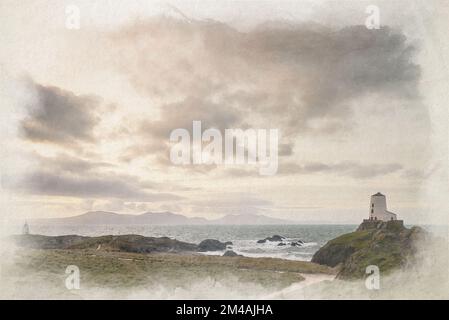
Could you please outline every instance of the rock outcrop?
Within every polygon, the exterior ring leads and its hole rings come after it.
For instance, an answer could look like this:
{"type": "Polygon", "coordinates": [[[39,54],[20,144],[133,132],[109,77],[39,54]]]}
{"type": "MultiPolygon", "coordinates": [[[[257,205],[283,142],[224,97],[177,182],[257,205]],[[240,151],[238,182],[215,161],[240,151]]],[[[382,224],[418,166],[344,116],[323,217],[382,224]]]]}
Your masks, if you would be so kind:
{"type": "Polygon", "coordinates": [[[292,246],[301,246],[305,243],[301,240],[297,240],[299,241],[294,241],[289,244],[292,246]]]}
{"type": "Polygon", "coordinates": [[[218,240],[214,239],[206,239],[201,242],[198,246],[198,251],[202,252],[209,251],[217,251],[226,250],[226,249],[228,245],[232,245],[232,242],[222,242],[218,240]]]}
{"type": "Polygon", "coordinates": [[[13,238],[18,246],[35,249],[99,249],[103,250],[142,253],[147,253],[170,252],[175,253],[179,252],[212,251],[226,250],[227,246],[232,244],[232,242],[223,242],[213,239],[209,239],[202,241],[199,245],[180,241],[166,237],[147,237],[139,235],[110,235],[94,237],[87,237],[75,235],[54,236],[34,235],[30,234],[28,235],[22,235],[14,236],[13,238]]]}
{"type": "Polygon", "coordinates": [[[225,257],[237,257],[242,256],[231,250],[227,250],[223,255],[225,257]]]}
{"type": "Polygon", "coordinates": [[[386,222],[378,221],[364,221],[355,232],[342,235],[330,241],[316,252],[312,258],[312,262],[332,267],[340,267],[336,278],[345,279],[351,279],[362,278],[366,276],[366,267],[370,265],[377,265],[382,273],[387,273],[392,270],[402,267],[416,252],[416,246],[417,242],[427,238],[428,234],[420,227],[415,227],[408,229],[403,226],[402,221],[390,221],[386,222]]]}
{"type": "Polygon", "coordinates": [[[273,235],[272,237],[268,237],[264,239],[258,240],[257,243],[265,243],[266,241],[275,242],[281,242],[284,238],[285,240],[285,237],[278,235],[273,235]]]}

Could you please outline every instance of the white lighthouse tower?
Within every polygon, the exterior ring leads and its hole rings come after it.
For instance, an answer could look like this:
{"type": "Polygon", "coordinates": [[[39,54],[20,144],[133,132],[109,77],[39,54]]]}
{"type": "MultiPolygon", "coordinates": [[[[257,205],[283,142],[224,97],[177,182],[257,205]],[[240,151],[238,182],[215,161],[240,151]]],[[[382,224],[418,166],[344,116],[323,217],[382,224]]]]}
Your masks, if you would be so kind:
{"type": "Polygon", "coordinates": [[[369,211],[369,220],[377,220],[386,221],[397,220],[397,218],[396,214],[388,211],[387,208],[386,203],[386,199],[385,195],[384,195],[379,192],[371,196],[370,206],[369,211]]]}

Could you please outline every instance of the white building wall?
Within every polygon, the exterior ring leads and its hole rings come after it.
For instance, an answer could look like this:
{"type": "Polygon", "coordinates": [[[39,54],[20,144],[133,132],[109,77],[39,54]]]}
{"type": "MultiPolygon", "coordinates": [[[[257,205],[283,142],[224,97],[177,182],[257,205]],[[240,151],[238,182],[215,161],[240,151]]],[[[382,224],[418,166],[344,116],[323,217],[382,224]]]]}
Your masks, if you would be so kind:
{"type": "Polygon", "coordinates": [[[383,195],[379,193],[376,194],[371,196],[370,206],[369,211],[369,218],[372,220],[379,220],[386,221],[395,220],[397,219],[396,214],[392,213],[387,210],[386,201],[386,197],[383,195]]]}

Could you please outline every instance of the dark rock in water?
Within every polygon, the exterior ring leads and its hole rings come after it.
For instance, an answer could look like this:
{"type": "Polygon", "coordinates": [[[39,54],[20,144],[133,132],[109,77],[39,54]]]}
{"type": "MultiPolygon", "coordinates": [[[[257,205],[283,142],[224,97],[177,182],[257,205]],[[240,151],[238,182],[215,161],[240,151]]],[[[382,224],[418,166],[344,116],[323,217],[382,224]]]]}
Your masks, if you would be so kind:
{"type": "Polygon", "coordinates": [[[285,246],[286,244],[282,242],[281,242],[277,245],[280,246],[285,246]]]}
{"type": "Polygon", "coordinates": [[[243,255],[240,255],[231,250],[227,250],[223,255],[225,257],[238,257],[243,255]]]}
{"type": "Polygon", "coordinates": [[[304,241],[300,240],[298,240],[297,243],[302,244],[300,245],[304,244],[304,241]]]}
{"type": "Polygon", "coordinates": [[[284,239],[286,238],[279,235],[273,235],[272,237],[268,237],[264,239],[256,241],[258,242],[256,243],[265,243],[267,241],[276,242],[280,242],[284,239]]]}
{"type": "Polygon", "coordinates": [[[293,246],[302,246],[303,242],[299,240],[300,241],[292,242],[291,243],[290,245],[293,246]]]}
{"type": "Polygon", "coordinates": [[[218,240],[212,239],[205,239],[207,240],[203,240],[198,246],[198,251],[202,252],[207,251],[218,251],[225,250],[228,242],[226,243],[222,242],[218,240]]]}
{"type": "Polygon", "coordinates": [[[277,242],[281,241],[286,238],[278,235],[273,235],[272,237],[266,238],[266,240],[274,242],[276,241],[277,242]]]}
{"type": "Polygon", "coordinates": [[[386,272],[403,266],[412,259],[416,251],[415,247],[418,241],[422,241],[428,238],[428,234],[421,227],[414,227],[410,229],[405,228],[401,221],[366,221],[359,226],[357,231],[340,236],[330,241],[316,252],[312,258],[312,262],[325,265],[332,267],[340,266],[340,270],[336,278],[344,279],[363,278],[365,275],[366,267],[370,265],[377,265],[381,272],[386,272]]]}
{"type": "Polygon", "coordinates": [[[226,243],[225,241],[225,245],[230,246],[234,245],[233,244],[231,241],[227,241],[226,243]]]}

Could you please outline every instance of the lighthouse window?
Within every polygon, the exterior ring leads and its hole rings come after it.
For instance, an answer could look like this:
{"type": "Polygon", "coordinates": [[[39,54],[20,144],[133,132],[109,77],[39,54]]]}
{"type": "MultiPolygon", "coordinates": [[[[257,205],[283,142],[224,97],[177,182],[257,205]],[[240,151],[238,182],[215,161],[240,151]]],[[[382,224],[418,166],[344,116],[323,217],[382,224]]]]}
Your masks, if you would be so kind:
{"type": "Polygon", "coordinates": [[[373,213],[373,209],[372,208],[371,213],[373,213]]]}
{"type": "Polygon", "coordinates": [[[372,205],[373,209],[374,207],[374,202],[372,205]]]}

